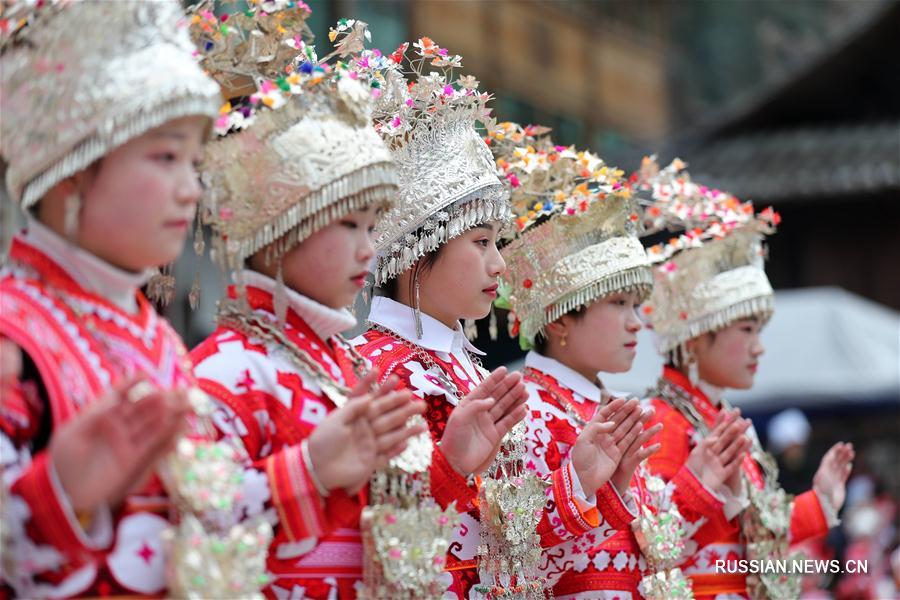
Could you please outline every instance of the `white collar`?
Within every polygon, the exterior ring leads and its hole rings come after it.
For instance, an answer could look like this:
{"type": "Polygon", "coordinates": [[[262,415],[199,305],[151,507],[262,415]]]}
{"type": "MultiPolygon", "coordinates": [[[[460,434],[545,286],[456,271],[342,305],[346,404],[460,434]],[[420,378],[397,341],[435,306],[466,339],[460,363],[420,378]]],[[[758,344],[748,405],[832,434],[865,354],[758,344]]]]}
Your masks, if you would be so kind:
{"type": "Polygon", "coordinates": [[[526,355],[525,366],[552,376],[560,383],[587,399],[597,403],[602,402],[602,390],[596,383],[592,382],[576,371],[556,360],[532,350],[526,355]]]}
{"type": "Polygon", "coordinates": [[[377,295],[373,300],[368,318],[370,322],[386,328],[414,344],[428,350],[459,355],[464,350],[479,355],[485,354],[471,344],[464,334],[461,326],[458,322],[456,328],[452,329],[443,323],[424,313],[420,313],[423,333],[421,339],[416,336],[413,308],[389,298],[377,295]]]}
{"type": "MultiPolygon", "coordinates": [[[[318,302],[288,287],[284,287],[289,307],[323,340],[354,327],[357,323],[356,319],[346,308],[334,309],[318,302]]],[[[240,275],[245,285],[261,289],[273,295],[276,293],[277,284],[275,280],[263,274],[250,270],[243,270],[240,275]]]]}
{"type": "Polygon", "coordinates": [[[697,386],[707,397],[713,405],[717,407],[721,405],[723,396],[725,391],[725,388],[718,387],[703,380],[699,379],[697,386]]]}
{"type": "Polygon", "coordinates": [[[139,309],[135,294],[154,274],[154,269],[148,269],[140,273],[129,272],[112,265],[93,254],[68,241],[30,215],[26,215],[27,230],[25,236],[26,242],[48,256],[86,291],[99,295],[129,314],[136,314],[139,309]]]}

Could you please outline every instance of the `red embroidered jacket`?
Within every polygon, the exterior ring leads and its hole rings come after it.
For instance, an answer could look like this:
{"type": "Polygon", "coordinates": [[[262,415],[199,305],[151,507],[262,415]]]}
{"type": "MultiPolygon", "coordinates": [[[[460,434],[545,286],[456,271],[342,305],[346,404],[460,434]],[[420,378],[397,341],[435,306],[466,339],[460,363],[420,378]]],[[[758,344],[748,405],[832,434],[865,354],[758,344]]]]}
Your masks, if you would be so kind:
{"type": "MultiPolygon", "coordinates": [[[[377,366],[385,378],[391,374],[398,376],[403,385],[425,400],[428,406],[425,415],[435,442],[441,438],[451,412],[458,400],[455,394],[440,381],[439,374],[449,378],[463,396],[477,386],[477,382],[453,354],[421,349],[435,366],[430,366],[418,355],[411,345],[397,337],[371,329],[362,338],[358,349],[377,366]]],[[[468,597],[471,586],[478,582],[477,565],[477,547],[480,540],[479,514],[476,506],[477,490],[474,486],[466,487],[463,479],[446,462],[438,451],[440,470],[446,477],[447,485],[436,485],[432,475],[432,491],[440,504],[445,507],[449,499],[457,499],[457,507],[464,510],[461,526],[455,534],[448,557],[448,570],[454,575],[450,590],[460,598],[468,597]]],[[[550,476],[551,486],[548,491],[548,503],[538,527],[543,546],[553,546],[588,531],[601,527],[601,518],[596,506],[587,504],[576,498],[573,492],[572,473],[567,467],[558,470],[550,476]]],[[[608,527],[604,521],[602,529],[609,535],[617,528],[625,527],[630,520],[625,507],[610,497],[616,493],[607,490],[601,496],[609,505],[605,518],[615,525],[608,527]]]]}
{"type": "MultiPolygon", "coordinates": [[[[477,488],[467,483],[466,479],[452,468],[436,444],[431,471],[431,491],[436,501],[443,509],[455,501],[462,520],[449,549],[446,570],[450,573],[445,582],[449,591],[460,598],[467,598],[471,587],[478,582],[477,565],[477,549],[480,533],[477,508],[477,488]]],[[[393,374],[399,378],[401,384],[427,403],[425,415],[433,440],[440,440],[453,406],[448,400],[453,391],[446,390],[431,369],[419,359],[409,345],[390,335],[372,329],[353,342],[362,355],[367,357],[380,372],[382,381],[393,374]]],[[[448,355],[441,357],[436,352],[429,352],[429,356],[464,395],[477,385],[458,362],[448,355]]]]}
{"type": "MultiPolygon", "coordinates": [[[[640,549],[630,527],[640,505],[647,504],[641,477],[637,473],[624,500],[609,482],[596,492],[597,524],[591,528],[567,527],[568,532],[553,545],[545,548],[541,570],[552,584],[554,596],[558,598],[618,598],[640,597],[637,589],[646,566],[640,549]]],[[[564,473],[571,477],[572,468],[569,456],[582,427],[569,414],[569,409],[585,420],[589,420],[600,405],[600,387],[556,361],[532,352],[526,359],[525,381],[529,394],[529,416],[527,420],[528,467],[543,476],[555,479],[564,473]],[[580,393],[570,386],[576,387],[585,394],[580,393]]],[[[548,500],[548,511],[558,510],[559,502],[555,497],[548,500]]],[[[560,521],[564,520],[565,511],[560,511],[560,521]]]]}
{"type": "MultiPolygon", "coordinates": [[[[728,521],[722,508],[722,503],[697,502],[693,505],[705,519],[693,535],[696,547],[680,566],[691,581],[696,598],[713,597],[719,594],[747,595],[746,575],[715,572],[716,560],[736,560],[744,558],[745,550],[740,537],[739,516],[728,521]]],[[[689,454],[696,442],[697,433],[680,411],[661,399],[653,398],[652,403],[655,410],[654,422],[663,422],[663,430],[652,443],[659,442],[662,446],[659,452],[648,460],[648,468],[665,480],[676,482],[676,488],[686,487],[680,492],[683,496],[688,488],[698,483],[685,464],[689,454]],[[687,483],[690,479],[697,483],[687,483]]],[[[811,490],[796,497],[791,519],[790,536],[793,543],[826,534],[829,526],[823,509],[814,491],[811,490]]],[[[692,385],[686,376],[679,371],[666,367],[663,376],[672,384],[678,386],[692,396],[695,405],[702,407],[708,424],[712,424],[719,410],[700,389],[692,385]]],[[[758,465],[748,457],[744,460],[744,468],[751,476],[751,480],[762,481],[762,472],[758,465]]],[[[689,506],[682,503],[678,507],[683,511],[689,506]]]]}
{"type": "MultiPolygon", "coordinates": [[[[222,435],[238,437],[246,449],[259,482],[256,496],[245,503],[246,515],[265,513],[273,525],[275,534],[267,560],[268,572],[276,578],[264,591],[269,598],[351,598],[356,596],[356,584],[362,579],[362,547],[359,525],[360,512],[365,505],[365,492],[352,496],[342,491],[333,491],[324,499],[317,491],[301,455],[301,443],[336,406],[324,393],[314,378],[298,370],[287,349],[277,343],[254,338],[228,327],[221,327],[192,351],[196,375],[202,388],[217,401],[216,425],[222,435]]],[[[357,382],[347,342],[337,334],[322,340],[293,308],[288,309],[284,332],[291,341],[311,356],[337,382],[353,389],[357,382]]],[[[252,311],[274,321],[273,297],[270,291],[248,285],[247,298],[252,311]]]]}
{"type": "Polygon", "coordinates": [[[137,290],[138,314],[129,314],[99,295],[84,290],[75,279],[24,235],[13,240],[8,263],[0,278],[0,334],[22,348],[26,364],[21,379],[10,389],[3,389],[0,417],[4,487],[5,578],[20,597],[57,597],[143,594],[154,595],[165,593],[164,554],[160,534],[168,525],[169,502],[159,481],[155,477],[143,489],[128,496],[123,505],[112,512],[102,509],[92,517],[87,531],[79,521],[59,483],[47,450],[53,432],[125,376],[140,372],[161,388],[185,387],[193,383],[188,357],[180,339],[137,290]]]}

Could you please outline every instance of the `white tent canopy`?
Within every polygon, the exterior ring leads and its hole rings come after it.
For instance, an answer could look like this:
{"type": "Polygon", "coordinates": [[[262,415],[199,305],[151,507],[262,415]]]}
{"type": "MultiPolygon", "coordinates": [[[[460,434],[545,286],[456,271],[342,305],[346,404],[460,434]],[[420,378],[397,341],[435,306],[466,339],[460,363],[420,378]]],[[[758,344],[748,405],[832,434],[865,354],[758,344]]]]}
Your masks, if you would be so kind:
{"type": "MultiPolygon", "coordinates": [[[[846,401],[895,400],[900,404],[900,313],[839,288],[825,287],[777,291],[775,314],[761,335],[766,352],[761,358],[754,388],[747,391],[730,391],[726,397],[735,405],[747,408],[774,408],[778,406],[819,406],[846,401]]],[[[660,376],[663,361],[657,352],[653,332],[646,329],[639,333],[638,351],[632,370],[624,374],[600,374],[609,389],[640,395],[660,376]]],[[[522,368],[520,360],[510,368],[522,368]]]]}

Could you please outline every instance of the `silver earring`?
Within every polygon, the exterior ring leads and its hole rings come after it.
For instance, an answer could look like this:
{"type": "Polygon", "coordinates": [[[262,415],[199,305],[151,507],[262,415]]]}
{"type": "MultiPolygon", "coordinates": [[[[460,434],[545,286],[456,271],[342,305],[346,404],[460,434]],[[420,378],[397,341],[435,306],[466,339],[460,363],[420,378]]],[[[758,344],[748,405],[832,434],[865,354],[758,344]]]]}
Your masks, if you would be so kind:
{"type": "Polygon", "coordinates": [[[687,350],[686,346],[682,348],[682,354],[685,358],[688,368],[688,378],[692,385],[696,387],[699,382],[699,371],[698,362],[694,354],[687,350]]]}
{"type": "Polygon", "coordinates": [[[418,273],[416,273],[414,281],[415,296],[414,307],[415,328],[416,330],[417,339],[421,339],[423,336],[423,328],[421,319],[420,302],[420,286],[418,277],[418,273]]]}
{"type": "Polygon", "coordinates": [[[280,257],[276,277],[276,284],[273,302],[273,307],[279,328],[283,329],[286,323],[286,319],[288,308],[288,303],[287,292],[283,277],[283,273],[281,263],[280,257]]]}
{"type": "Polygon", "coordinates": [[[66,197],[64,201],[64,234],[66,238],[73,242],[77,240],[79,217],[81,209],[81,197],[79,193],[73,192],[66,197]]]}
{"type": "Polygon", "coordinates": [[[477,322],[473,319],[464,319],[464,334],[468,340],[473,341],[477,338],[478,333],[477,328],[477,322]]]}
{"type": "Polygon", "coordinates": [[[147,284],[147,297],[155,303],[164,306],[168,306],[174,299],[176,292],[176,280],[172,272],[172,263],[160,267],[157,273],[153,275],[147,284]]]}

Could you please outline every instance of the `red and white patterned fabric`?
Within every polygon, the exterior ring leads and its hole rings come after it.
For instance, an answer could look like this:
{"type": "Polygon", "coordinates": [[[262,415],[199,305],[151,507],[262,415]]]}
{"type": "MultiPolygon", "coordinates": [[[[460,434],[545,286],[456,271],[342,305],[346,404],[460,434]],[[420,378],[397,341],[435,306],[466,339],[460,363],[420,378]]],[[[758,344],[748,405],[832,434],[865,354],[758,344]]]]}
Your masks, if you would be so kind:
{"type": "MultiPolygon", "coordinates": [[[[372,329],[356,340],[360,352],[374,363],[385,378],[391,374],[398,376],[402,384],[427,403],[426,416],[433,439],[440,440],[451,412],[458,402],[458,396],[442,384],[441,377],[448,377],[464,397],[483,379],[469,357],[469,353],[480,354],[466,339],[460,327],[452,329],[425,314],[421,315],[423,330],[421,340],[416,336],[412,309],[387,298],[374,298],[369,321],[392,333],[372,329]]],[[[459,508],[464,510],[460,527],[455,533],[448,556],[448,570],[454,575],[447,597],[470,598],[471,586],[478,582],[477,565],[477,547],[480,541],[479,515],[476,505],[477,487],[465,485],[465,480],[448,465],[438,450],[435,454],[438,475],[432,472],[432,491],[437,501],[443,506],[455,499],[459,508]]],[[[548,499],[548,506],[538,527],[543,546],[551,546],[599,526],[599,513],[595,505],[576,497],[576,487],[571,470],[563,469],[553,477],[548,499]]]]}
{"type": "Polygon", "coordinates": [[[571,463],[570,454],[582,427],[570,414],[569,409],[587,422],[602,403],[602,389],[578,373],[555,360],[533,351],[526,356],[525,382],[529,393],[527,427],[528,468],[554,482],[553,496],[548,499],[547,510],[559,533],[555,544],[545,544],[542,571],[552,584],[555,598],[625,599],[638,597],[637,588],[646,565],[636,540],[630,528],[631,521],[637,516],[638,505],[644,500],[640,478],[636,476],[629,491],[622,497],[611,483],[607,483],[589,498],[585,497],[571,463]],[[592,527],[580,527],[577,521],[571,524],[563,495],[558,494],[556,481],[565,474],[573,484],[575,501],[580,505],[592,501],[595,522],[592,527]]]}
{"type": "Polygon", "coordinates": [[[47,449],[53,432],[124,378],[139,373],[163,389],[193,385],[189,359],[180,339],[137,289],[146,278],[121,271],[72,245],[38,223],[31,223],[28,232],[16,236],[0,279],[0,334],[22,349],[25,367],[19,380],[3,388],[0,406],[0,451],[3,465],[4,501],[4,578],[20,597],[53,597],[161,594],[165,593],[164,556],[160,532],[168,526],[169,503],[161,484],[155,477],[113,511],[103,507],[93,515],[76,515],[59,482],[47,449]]]}
{"type": "MultiPolygon", "coordinates": [[[[747,598],[746,575],[734,573],[716,573],[715,565],[717,560],[737,560],[745,558],[745,549],[741,541],[738,511],[726,505],[746,506],[746,498],[732,499],[717,493],[715,498],[709,494],[701,495],[698,490],[705,490],[685,464],[692,449],[697,443],[699,434],[679,410],[658,397],[650,400],[655,411],[653,423],[663,423],[663,430],[651,443],[661,443],[661,450],[647,460],[648,469],[665,480],[675,482],[677,495],[681,498],[679,509],[689,521],[701,523],[692,536],[693,543],[680,567],[691,580],[695,598],[747,598]]],[[[790,535],[792,544],[826,534],[829,528],[829,521],[815,492],[811,490],[796,497],[791,517],[790,535]]],[[[713,422],[722,405],[713,402],[703,390],[696,386],[680,371],[666,367],[662,376],[671,384],[679,387],[691,396],[694,404],[710,426],[713,422]]],[[[761,468],[747,455],[742,466],[751,480],[761,485],[764,477],[761,468]]],[[[750,435],[757,435],[752,429],[750,435]]]]}
{"type": "MultiPolygon", "coordinates": [[[[275,342],[255,338],[221,325],[214,333],[191,352],[199,385],[218,403],[214,421],[221,435],[239,438],[245,448],[260,483],[253,498],[244,502],[246,515],[266,514],[276,532],[267,557],[267,569],[274,580],[264,591],[269,598],[351,598],[356,596],[356,587],[362,576],[362,546],[358,520],[366,501],[365,491],[352,496],[338,489],[323,498],[318,491],[301,455],[301,444],[330,412],[338,408],[323,392],[315,378],[299,371],[290,358],[291,350],[275,342]]],[[[290,340],[314,359],[335,382],[353,389],[357,381],[347,342],[338,333],[355,325],[355,319],[345,310],[332,309],[288,289],[289,306],[283,331],[290,340]]],[[[271,279],[254,272],[243,273],[249,307],[258,315],[275,321],[273,298],[276,283],[271,279]]],[[[233,287],[228,294],[234,298],[236,292],[233,287]]]]}

